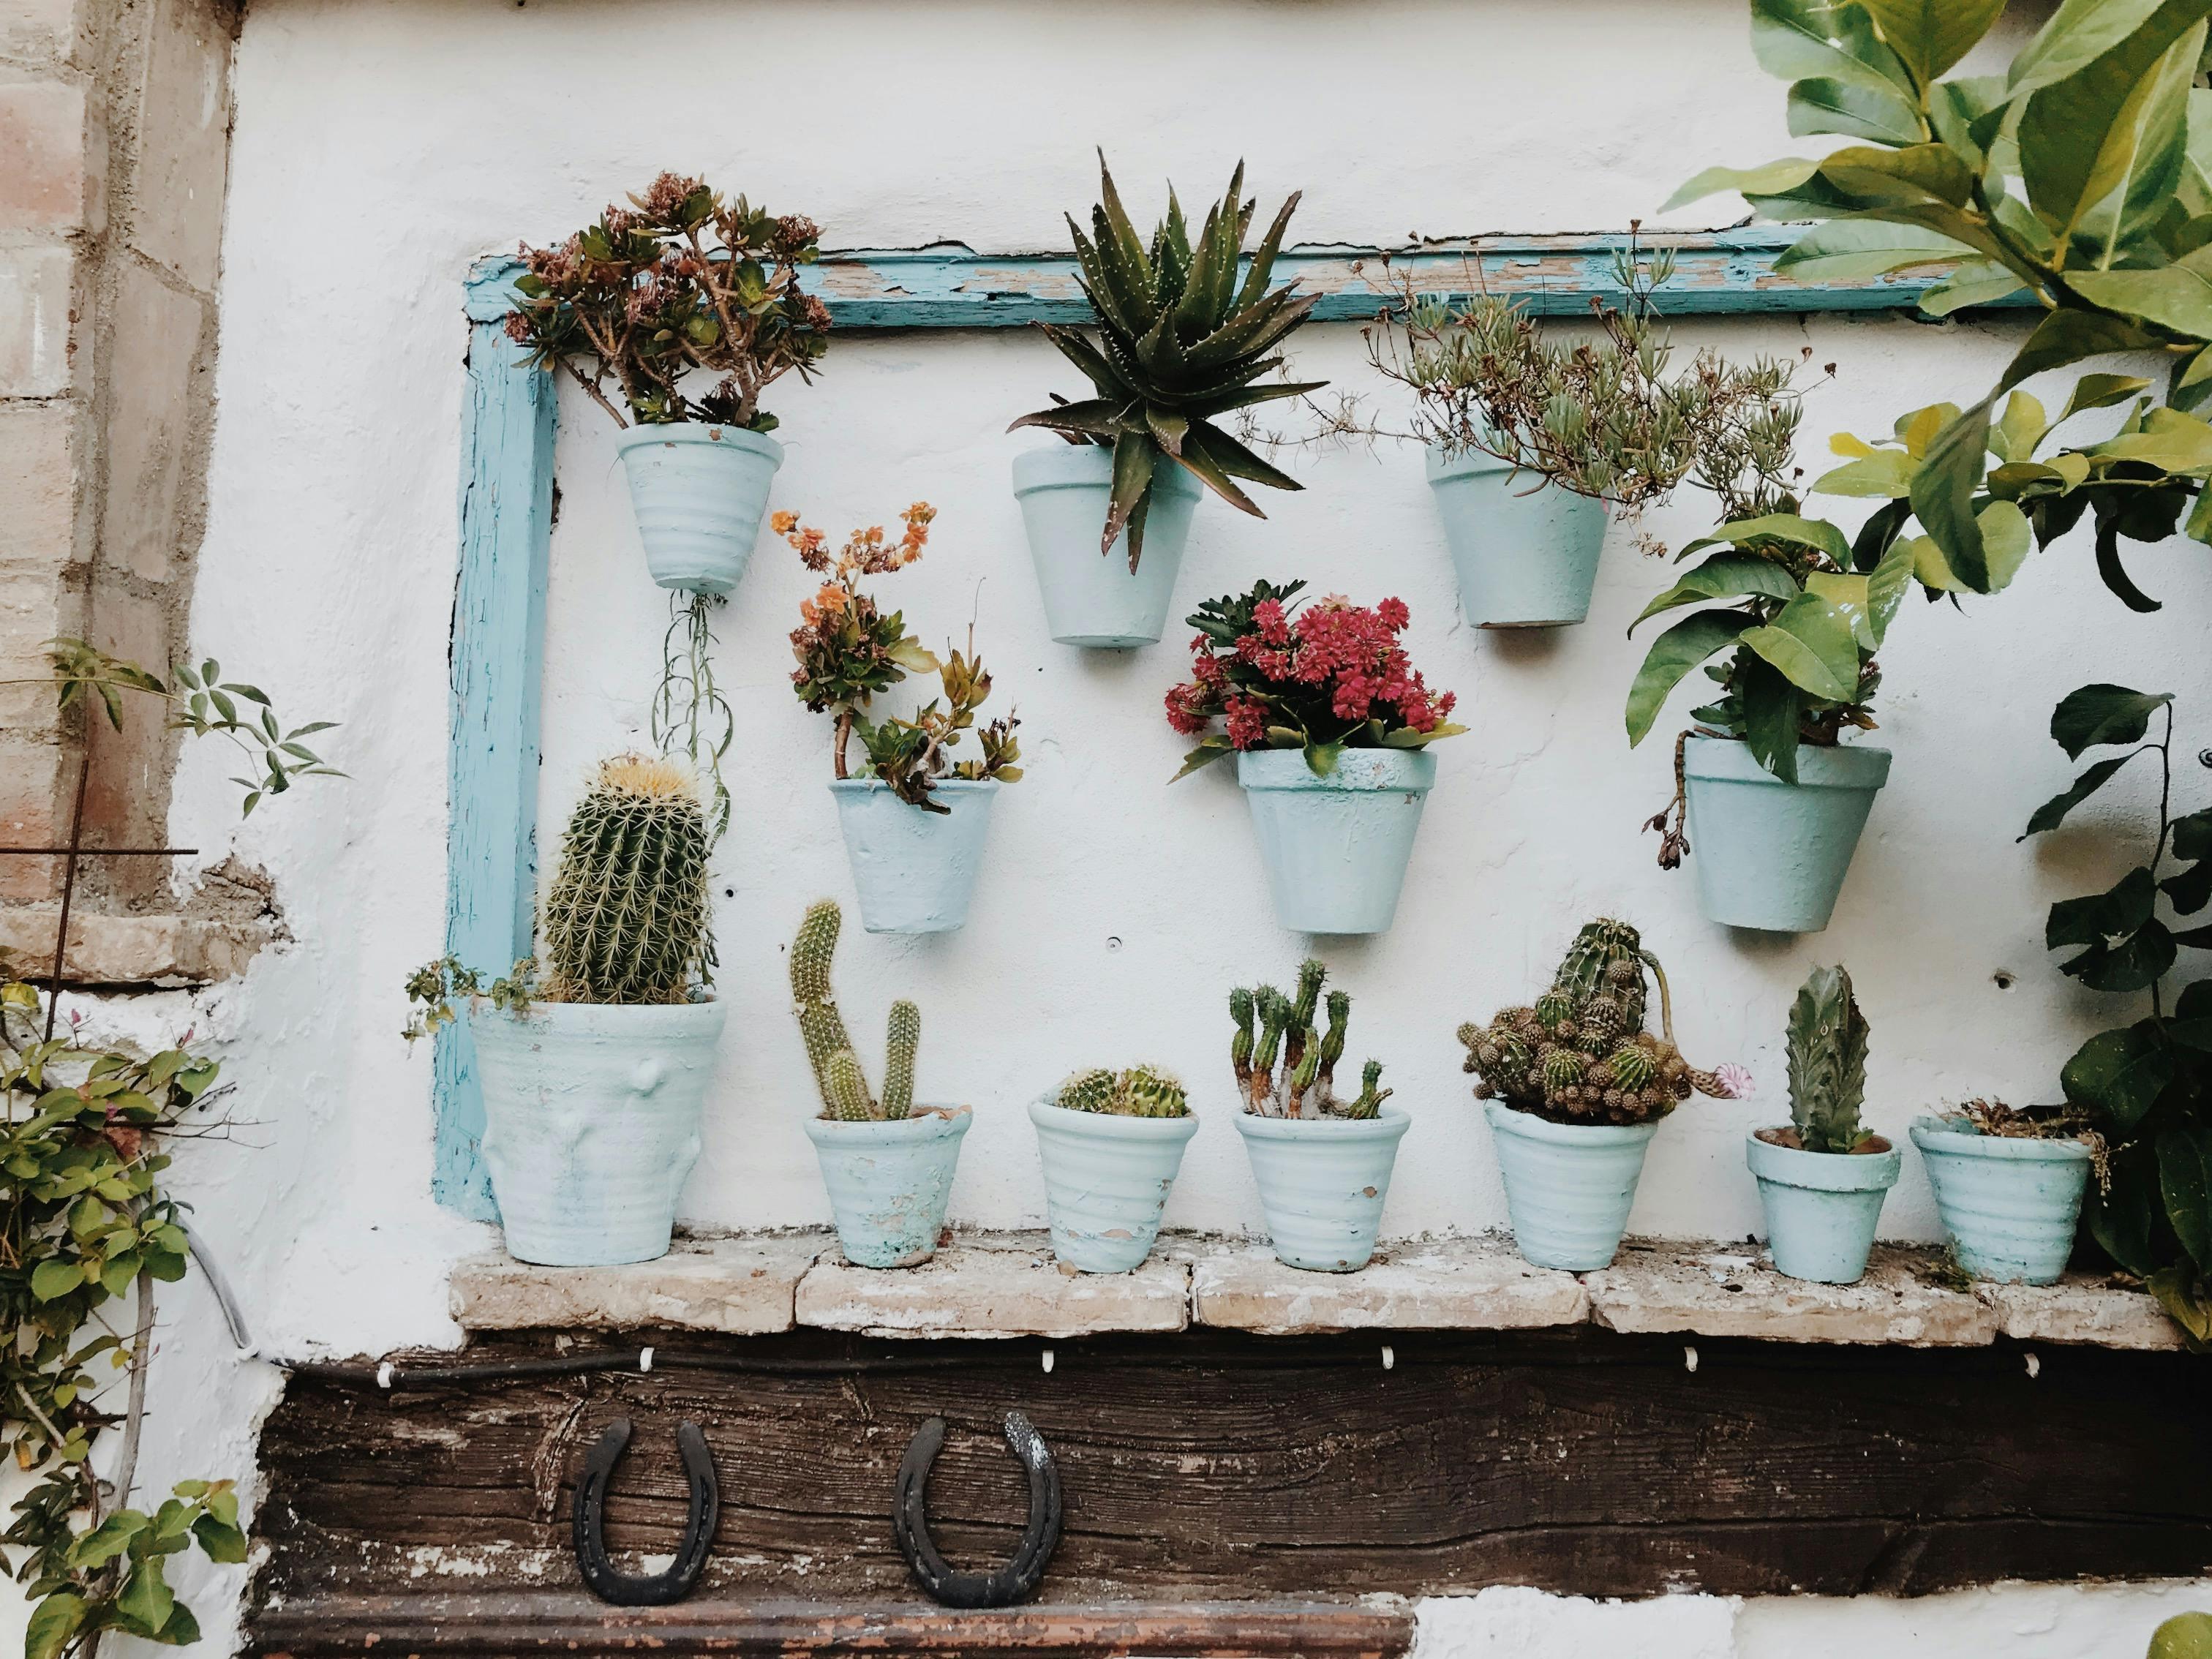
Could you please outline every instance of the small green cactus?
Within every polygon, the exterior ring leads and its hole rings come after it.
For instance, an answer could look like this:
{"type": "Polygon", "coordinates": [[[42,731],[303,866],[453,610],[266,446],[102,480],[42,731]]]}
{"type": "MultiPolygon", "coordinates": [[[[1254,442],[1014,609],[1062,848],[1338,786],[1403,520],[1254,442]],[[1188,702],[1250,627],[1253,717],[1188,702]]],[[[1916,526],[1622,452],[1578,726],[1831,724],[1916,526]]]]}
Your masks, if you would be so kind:
{"type": "Polygon", "coordinates": [[[683,768],[665,760],[628,754],[605,761],[568,820],[543,914],[544,1000],[589,1004],[664,1004],[686,1001],[696,985],[709,983],[714,962],[706,864],[712,841],[696,781],[683,768]]]}
{"type": "Polygon", "coordinates": [[[1856,1003],[1849,974],[1841,965],[1813,969],[1795,1000],[1788,1017],[1786,1053],[1792,1117],[1801,1146],[1809,1152],[1850,1153],[1871,1137],[1860,1125],[1859,1115],[1863,1101],[1869,1029],[1856,1003]]]}
{"type": "Polygon", "coordinates": [[[1369,1061],[1367,1085],[1357,1100],[1343,1101],[1334,1092],[1334,1070],[1343,1055],[1351,1012],[1351,996],[1340,989],[1322,995],[1328,969],[1318,958],[1309,958],[1300,965],[1295,1001],[1270,985],[1231,992],[1229,1006],[1237,1029],[1231,1041],[1232,1064],[1249,1111],[1256,1115],[1290,1117],[1372,1117],[1389,1091],[1378,1091],[1381,1062],[1369,1061]],[[1316,1023],[1324,1005],[1328,1017],[1325,1030],[1316,1023]],[[1255,1018],[1259,1029],[1256,1042],[1249,1035],[1255,1018]]]}
{"type": "Polygon", "coordinates": [[[889,1012],[884,1097],[879,1103],[871,1096],[864,1073],[833,996],[830,970],[842,927],[842,909],[834,900],[822,900],[808,907],[792,946],[790,972],[794,1009],[828,1118],[842,1121],[900,1121],[912,1110],[915,1062],[921,1030],[921,1012],[915,1002],[895,1000],[889,1012]]]}
{"type": "Polygon", "coordinates": [[[1163,1118],[1181,1117],[1189,1114],[1185,1090],[1178,1080],[1163,1069],[1141,1064],[1117,1073],[1102,1067],[1073,1073],[1059,1087],[1054,1103],[1065,1109],[1112,1115],[1163,1118]]]}

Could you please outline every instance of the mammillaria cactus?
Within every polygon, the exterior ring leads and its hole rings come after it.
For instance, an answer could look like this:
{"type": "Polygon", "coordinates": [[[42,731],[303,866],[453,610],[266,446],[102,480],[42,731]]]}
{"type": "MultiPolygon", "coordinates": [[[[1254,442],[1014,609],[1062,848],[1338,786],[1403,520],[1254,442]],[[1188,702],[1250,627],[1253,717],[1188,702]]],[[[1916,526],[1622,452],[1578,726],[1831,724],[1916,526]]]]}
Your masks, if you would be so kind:
{"type": "Polygon", "coordinates": [[[1795,999],[1788,1018],[1786,1048],[1792,1119],[1800,1147],[1808,1152],[1850,1153],[1873,1137],[1860,1127],[1859,1113],[1863,1099],[1869,1028],[1856,1003],[1848,971],[1839,966],[1814,969],[1795,999]]]}
{"type": "Polygon", "coordinates": [[[842,909],[834,900],[822,900],[808,907],[791,951],[791,981],[795,1012],[823,1102],[825,1117],[843,1121],[896,1121],[907,1118],[911,1108],[921,1015],[916,1004],[904,1000],[893,1002],[889,1014],[884,1093],[880,1103],[872,1097],[863,1071],[833,997],[830,971],[842,925],[842,909]]]}
{"type": "Polygon", "coordinates": [[[709,921],[707,863],[711,841],[706,811],[693,775],[670,760],[629,754],[606,760],[569,818],[544,910],[543,933],[548,974],[540,994],[546,1000],[596,1004],[664,1004],[686,1001],[696,984],[710,982],[714,954],[709,921]]]}
{"type": "Polygon", "coordinates": [[[1116,1073],[1106,1068],[1091,1068],[1073,1073],[1059,1086],[1055,1103],[1067,1109],[1130,1117],[1176,1118],[1189,1115],[1186,1092],[1179,1080],[1161,1068],[1140,1064],[1116,1073]]]}
{"type": "Polygon", "coordinates": [[[1456,1033],[1469,1052],[1463,1069],[1478,1076],[1475,1093],[1557,1122],[1644,1123],[1662,1117],[1693,1091],[1727,1098],[1736,1091],[1722,1075],[1693,1070],[1674,1045],[1669,986],[1657,958],[1644,948],[1636,928],[1616,920],[1601,919],[1583,926],[1569,948],[1550,988],[1530,1006],[1504,1009],[1486,1026],[1468,1022],[1456,1033]],[[1660,990],[1663,1037],[1645,1032],[1647,968],[1660,990]]]}
{"type": "Polygon", "coordinates": [[[1361,1094],[1348,1102],[1336,1097],[1333,1086],[1334,1068],[1343,1054],[1352,998],[1341,990],[1330,993],[1325,1001],[1329,1021],[1325,1030],[1316,1026],[1327,969],[1320,960],[1310,957],[1301,965],[1295,997],[1286,996],[1273,985],[1231,991],[1229,1005],[1235,1026],[1231,1047],[1232,1065],[1249,1112],[1261,1115],[1296,1118],[1373,1118],[1391,1091],[1379,1088],[1382,1066],[1377,1060],[1365,1062],[1361,1094]]]}

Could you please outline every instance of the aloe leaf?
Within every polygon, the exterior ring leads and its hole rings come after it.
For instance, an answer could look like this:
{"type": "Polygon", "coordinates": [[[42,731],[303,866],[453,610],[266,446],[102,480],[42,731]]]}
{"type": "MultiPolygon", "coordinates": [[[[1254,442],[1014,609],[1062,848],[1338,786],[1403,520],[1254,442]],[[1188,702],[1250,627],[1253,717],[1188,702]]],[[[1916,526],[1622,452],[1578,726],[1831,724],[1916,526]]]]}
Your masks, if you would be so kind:
{"type": "Polygon", "coordinates": [[[1193,428],[1186,438],[1182,453],[1174,459],[1231,505],[1255,517],[1266,517],[1262,511],[1207,452],[1206,439],[1212,429],[1201,424],[1193,428]]]}
{"type": "Polygon", "coordinates": [[[1114,450],[1113,477],[1109,502],[1102,538],[1102,553],[1109,553],[1133,512],[1149,490],[1158,452],[1149,434],[1124,429],[1116,441],[1114,450]]]}
{"type": "Polygon", "coordinates": [[[1242,286],[1236,297],[1235,308],[1239,313],[1266,294],[1274,262],[1291,218],[1301,199],[1302,192],[1292,192],[1285,202],[1254,255],[1242,286]]]}
{"type": "Polygon", "coordinates": [[[1185,444],[1195,441],[1224,473],[1288,491],[1299,491],[1304,488],[1294,477],[1274,466],[1236,438],[1204,421],[1194,423],[1185,444]]]}

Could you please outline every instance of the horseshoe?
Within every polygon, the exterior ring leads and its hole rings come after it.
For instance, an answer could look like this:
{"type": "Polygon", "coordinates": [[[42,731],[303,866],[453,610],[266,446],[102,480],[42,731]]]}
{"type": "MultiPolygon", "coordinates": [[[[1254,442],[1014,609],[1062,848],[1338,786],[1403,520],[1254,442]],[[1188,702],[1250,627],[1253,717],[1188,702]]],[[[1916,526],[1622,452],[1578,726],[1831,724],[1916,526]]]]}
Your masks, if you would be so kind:
{"type": "Polygon", "coordinates": [[[924,1422],[909,1444],[898,1473],[893,1521],[896,1542],[921,1589],[941,1605],[963,1609],[1001,1607],[1027,1598],[1037,1589],[1062,1529],[1062,1500],[1060,1477],[1048,1448],[1023,1413],[1007,1411],[1003,1426],[1007,1444],[1029,1473],[1029,1516],[1019,1547],[1006,1564],[989,1572],[952,1570],[930,1537],[925,1511],[928,1473],[945,1439],[947,1423],[936,1416],[924,1422]]]}
{"type": "Polygon", "coordinates": [[[694,1422],[682,1422],[676,1435],[689,1485],[689,1513],[682,1539],[672,1565],[658,1574],[629,1575],[617,1570],[608,1554],[602,1533],[606,1487],[632,1433],[632,1422],[627,1418],[614,1420],[586,1456],[573,1505],[573,1545],[585,1585],[596,1597],[609,1604],[626,1607],[668,1605],[681,1600],[695,1588],[706,1564],[719,1516],[719,1487],[713,1460],[702,1431],[694,1422]]]}

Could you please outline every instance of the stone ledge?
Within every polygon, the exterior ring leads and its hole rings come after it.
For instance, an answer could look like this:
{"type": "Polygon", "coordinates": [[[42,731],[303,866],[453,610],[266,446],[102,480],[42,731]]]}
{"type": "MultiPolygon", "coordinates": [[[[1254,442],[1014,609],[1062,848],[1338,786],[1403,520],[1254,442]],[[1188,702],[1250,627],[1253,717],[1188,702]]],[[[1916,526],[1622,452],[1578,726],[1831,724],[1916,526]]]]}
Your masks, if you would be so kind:
{"type": "Polygon", "coordinates": [[[2180,1331],[2148,1293],[2124,1288],[2100,1276],[2070,1273],[2051,1286],[1980,1284],[1975,1294],[1997,1311],[2002,1334],[2016,1340],[2144,1351],[2183,1351],[2180,1331]]]}
{"type": "Polygon", "coordinates": [[[665,1327],[746,1335],[775,1334],[793,1328],[796,1291],[825,1243],[817,1235],[783,1237],[679,1242],[668,1255],[654,1261],[603,1267],[556,1267],[522,1263],[501,1254],[463,1262],[454,1270],[449,1291],[453,1318],[471,1330],[549,1328],[625,1329],[665,1327]]]}
{"type": "Polygon", "coordinates": [[[1589,1319],[1590,1303],[1582,1284],[1571,1273],[1531,1267],[1504,1241],[1482,1238],[1413,1244],[1384,1250],[1364,1270],[1342,1274],[1301,1271],[1280,1263],[1266,1243],[1225,1247],[1194,1255],[1192,1270],[1193,1322],[1202,1326],[1274,1335],[1361,1329],[1506,1329],[1578,1324],[1589,1319]]]}
{"type": "Polygon", "coordinates": [[[853,1267],[832,1244],[799,1285],[794,1315],[800,1326],[893,1338],[1065,1338],[1115,1332],[1179,1332],[1189,1324],[1189,1266],[1182,1250],[1166,1246],[1130,1273],[1087,1274],[1062,1270],[1041,1232],[980,1235],[940,1249],[930,1261],[911,1268],[885,1271],[853,1267]]]}
{"type": "Polygon", "coordinates": [[[1810,1284],[1780,1275],[1753,1247],[1668,1247],[1632,1243],[1624,1245],[1613,1267],[1583,1276],[1595,1323],[1626,1334],[1674,1334],[1805,1342],[1929,1346],[1984,1346],[1996,1340],[2000,1322],[1996,1310],[1973,1294],[1942,1288],[1921,1276],[1926,1253],[1877,1246],[1864,1278],[1851,1286],[1810,1284]]]}

